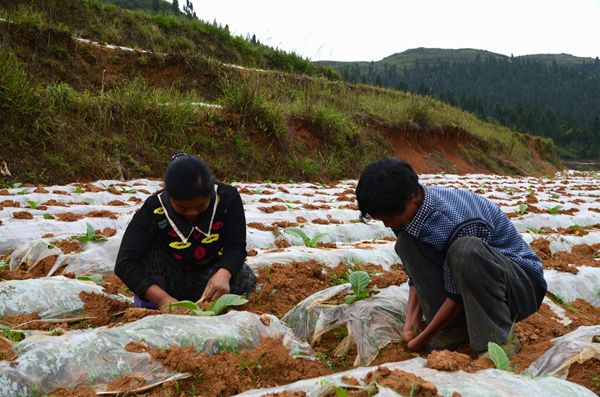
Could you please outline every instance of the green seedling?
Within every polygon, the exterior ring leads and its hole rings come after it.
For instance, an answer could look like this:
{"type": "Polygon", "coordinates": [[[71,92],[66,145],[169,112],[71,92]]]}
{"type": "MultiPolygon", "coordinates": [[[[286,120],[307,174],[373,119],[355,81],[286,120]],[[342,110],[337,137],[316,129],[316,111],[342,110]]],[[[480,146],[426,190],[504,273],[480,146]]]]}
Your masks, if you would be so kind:
{"type": "Polygon", "coordinates": [[[512,195],[514,193],[514,189],[512,188],[506,188],[505,191],[507,194],[512,195]]]}
{"type": "Polygon", "coordinates": [[[122,193],[129,194],[133,194],[137,192],[137,190],[133,189],[127,189],[123,188],[125,187],[119,186],[119,190],[120,189],[122,193]]]}
{"type": "Polygon", "coordinates": [[[31,190],[29,189],[24,189],[19,192],[17,192],[17,195],[26,195],[31,193],[31,190]]]}
{"type": "Polygon", "coordinates": [[[551,198],[556,199],[557,199],[561,196],[560,195],[556,193],[552,193],[551,196],[551,198]]]}
{"type": "Polygon", "coordinates": [[[103,241],[107,240],[108,239],[104,236],[99,234],[96,234],[96,232],[94,228],[91,224],[87,223],[86,224],[86,233],[83,235],[74,237],[77,239],[81,242],[103,241]]]}
{"type": "Polygon", "coordinates": [[[8,268],[8,264],[2,260],[0,260],[0,271],[3,271],[7,269],[8,268]]]}
{"type": "Polygon", "coordinates": [[[31,200],[28,200],[27,202],[28,206],[32,209],[37,209],[37,207],[38,207],[36,202],[31,200]]]}
{"type": "Polygon", "coordinates": [[[518,206],[518,214],[520,215],[524,215],[528,210],[529,206],[526,204],[522,204],[518,206]]]}
{"type": "Polygon", "coordinates": [[[11,186],[11,188],[16,188],[14,189],[21,187],[22,185],[22,183],[20,183],[16,182],[18,183],[13,183],[11,186]]]}
{"type": "Polygon", "coordinates": [[[600,387],[600,377],[598,376],[594,376],[593,375],[592,380],[595,384],[596,387],[600,387]]]}
{"type": "Polygon", "coordinates": [[[0,336],[4,337],[12,342],[18,342],[24,339],[26,335],[22,332],[17,330],[13,330],[7,327],[1,326],[0,327],[0,336]]]}
{"type": "Polygon", "coordinates": [[[306,233],[301,229],[297,227],[290,227],[285,229],[285,232],[291,234],[295,235],[300,238],[301,238],[305,246],[311,248],[315,248],[320,241],[326,234],[324,233],[317,233],[313,238],[308,237],[306,233]]]}
{"type": "Polygon", "coordinates": [[[261,189],[251,189],[251,192],[256,195],[259,195],[263,193],[263,190],[261,189]]]}
{"type": "Polygon", "coordinates": [[[198,316],[214,316],[222,314],[228,308],[232,306],[240,306],[245,304],[249,301],[242,296],[233,294],[227,294],[223,295],[209,306],[206,311],[202,309],[194,302],[187,300],[177,302],[169,304],[169,307],[181,307],[188,310],[192,314],[198,316]]]}
{"type": "Polygon", "coordinates": [[[336,397],[346,397],[348,396],[347,392],[344,388],[337,385],[333,382],[327,379],[323,379],[320,383],[322,387],[327,387],[333,389],[335,392],[336,397]]]}
{"type": "Polygon", "coordinates": [[[49,213],[44,213],[43,216],[44,219],[51,220],[56,218],[51,214],[49,213]]]}
{"type": "Polygon", "coordinates": [[[76,190],[75,188],[74,193],[84,193],[85,191],[85,189],[81,187],[76,187],[76,190]]]}
{"type": "Polygon", "coordinates": [[[502,370],[507,371],[511,371],[509,359],[506,354],[502,348],[497,344],[493,342],[488,342],[488,355],[490,359],[494,364],[496,368],[502,370]]]}
{"type": "Polygon", "coordinates": [[[348,277],[348,279],[351,284],[352,290],[355,294],[344,297],[345,304],[351,304],[355,302],[369,297],[369,290],[366,288],[371,280],[371,278],[367,272],[363,271],[352,271],[348,277]]]}
{"type": "Polygon", "coordinates": [[[79,276],[78,275],[77,280],[86,281],[91,281],[99,285],[104,283],[103,276],[99,274],[94,274],[92,275],[85,275],[79,276]]]}
{"type": "Polygon", "coordinates": [[[562,205],[558,205],[548,209],[549,213],[552,214],[558,214],[559,210],[564,207],[560,206],[562,205]]]}

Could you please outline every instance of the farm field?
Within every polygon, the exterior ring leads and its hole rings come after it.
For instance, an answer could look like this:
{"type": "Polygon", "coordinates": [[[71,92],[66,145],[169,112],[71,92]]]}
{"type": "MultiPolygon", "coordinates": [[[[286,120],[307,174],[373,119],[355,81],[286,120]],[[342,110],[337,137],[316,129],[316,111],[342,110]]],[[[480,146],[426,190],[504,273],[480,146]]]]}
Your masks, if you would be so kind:
{"type": "Polygon", "coordinates": [[[406,350],[400,337],[408,295],[407,277],[394,250],[395,235],[379,222],[360,224],[354,195],[355,181],[347,180],[329,184],[313,183],[231,182],[241,193],[246,210],[248,263],[257,275],[257,288],[247,303],[225,314],[203,317],[132,308],[132,294],[112,272],[123,232],[137,207],[161,186],[160,181],[144,179],[126,181],[106,180],[57,186],[16,185],[0,190],[0,396],[86,396],[134,393],[150,396],[357,396],[380,395],[442,396],[519,395],[593,396],[600,393],[600,175],[570,171],[543,178],[488,175],[421,174],[422,184],[469,189],[490,199],[502,208],[543,261],[549,291],[539,312],[514,326],[523,348],[509,361],[507,370],[497,369],[497,364],[464,346],[457,352],[412,353],[406,350]],[[368,272],[370,297],[347,305],[343,299],[354,292],[347,276],[354,271],[368,272]]]}

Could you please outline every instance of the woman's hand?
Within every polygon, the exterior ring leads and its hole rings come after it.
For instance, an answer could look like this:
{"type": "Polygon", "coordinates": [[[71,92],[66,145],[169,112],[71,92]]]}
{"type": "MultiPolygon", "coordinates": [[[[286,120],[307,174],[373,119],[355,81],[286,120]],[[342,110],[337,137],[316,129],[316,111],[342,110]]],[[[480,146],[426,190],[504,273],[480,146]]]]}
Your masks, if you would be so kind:
{"type": "Polygon", "coordinates": [[[209,301],[213,301],[217,299],[223,295],[229,293],[230,289],[230,281],[232,276],[230,272],[226,268],[221,268],[210,278],[208,282],[202,295],[201,300],[209,301]]]}

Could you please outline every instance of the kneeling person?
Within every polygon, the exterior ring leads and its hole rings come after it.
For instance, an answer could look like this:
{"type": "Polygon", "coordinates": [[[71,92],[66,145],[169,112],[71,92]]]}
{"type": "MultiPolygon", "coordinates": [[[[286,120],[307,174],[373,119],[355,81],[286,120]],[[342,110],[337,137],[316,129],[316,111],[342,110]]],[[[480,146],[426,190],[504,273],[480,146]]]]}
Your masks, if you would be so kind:
{"type": "Polygon", "coordinates": [[[467,341],[475,351],[485,351],[490,341],[500,344],[508,355],[514,354],[521,347],[512,330],[513,324],[524,319],[538,310],[547,289],[542,263],[517,231],[508,217],[491,201],[470,191],[420,185],[417,175],[409,164],[400,159],[388,158],[371,163],[363,172],[356,187],[356,195],[361,216],[378,220],[394,230],[397,237],[396,250],[409,277],[410,292],[403,335],[409,350],[454,348],[467,341]],[[422,324],[422,316],[426,321],[426,326],[422,324]]]}
{"type": "Polygon", "coordinates": [[[255,286],[255,275],[245,262],[246,254],[246,225],[243,205],[240,195],[235,187],[214,180],[211,171],[200,159],[182,153],[174,156],[166,171],[164,180],[165,188],[149,197],[133,217],[124,234],[116,262],[115,272],[135,294],[135,306],[155,309],[180,300],[197,301],[200,297],[208,301],[217,299],[224,294],[229,293],[250,295],[255,286]]]}

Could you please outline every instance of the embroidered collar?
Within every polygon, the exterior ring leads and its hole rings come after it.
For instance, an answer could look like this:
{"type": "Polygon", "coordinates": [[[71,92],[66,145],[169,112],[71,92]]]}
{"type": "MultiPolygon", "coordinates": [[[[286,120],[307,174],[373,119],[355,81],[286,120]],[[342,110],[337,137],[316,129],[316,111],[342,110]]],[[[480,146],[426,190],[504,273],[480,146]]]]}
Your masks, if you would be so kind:
{"type": "Polygon", "coordinates": [[[402,228],[410,234],[416,237],[418,237],[424,222],[429,216],[433,211],[433,200],[428,190],[425,186],[421,186],[424,194],[424,198],[421,206],[411,220],[402,228]]]}
{"type": "Polygon", "coordinates": [[[215,184],[214,189],[214,201],[212,213],[207,231],[203,231],[198,225],[191,226],[180,217],[174,210],[169,199],[168,192],[164,191],[157,195],[162,208],[169,223],[173,229],[177,234],[183,243],[187,243],[195,230],[207,237],[210,237],[211,230],[219,201],[219,197],[217,193],[218,185],[215,184]]]}

